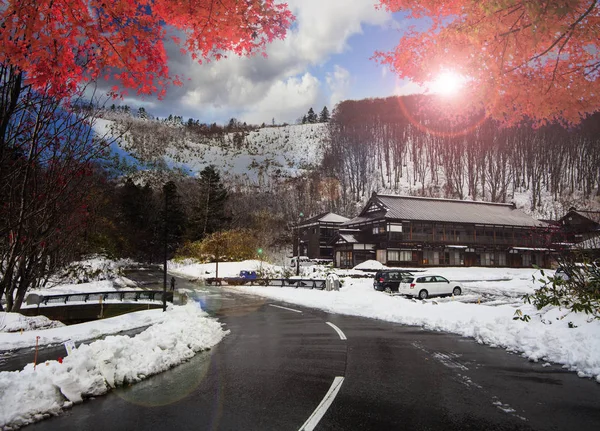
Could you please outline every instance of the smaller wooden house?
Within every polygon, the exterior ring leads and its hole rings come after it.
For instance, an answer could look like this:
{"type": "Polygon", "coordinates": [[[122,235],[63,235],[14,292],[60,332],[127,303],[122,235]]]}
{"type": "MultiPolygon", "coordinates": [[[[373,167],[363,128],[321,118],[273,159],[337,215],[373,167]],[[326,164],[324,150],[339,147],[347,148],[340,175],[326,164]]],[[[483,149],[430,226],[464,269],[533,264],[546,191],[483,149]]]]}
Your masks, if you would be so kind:
{"type": "Polygon", "coordinates": [[[562,242],[575,244],[598,236],[600,235],[600,211],[577,210],[576,208],[571,207],[565,216],[558,221],[558,225],[560,226],[561,237],[560,239],[562,242]]]}
{"type": "Polygon", "coordinates": [[[294,256],[307,256],[312,259],[333,260],[333,247],[331,241],[337,233],[340,225],[350,219],[331,212],[325,212],[302,221],[297,224],[294,229],[294,256]]]}

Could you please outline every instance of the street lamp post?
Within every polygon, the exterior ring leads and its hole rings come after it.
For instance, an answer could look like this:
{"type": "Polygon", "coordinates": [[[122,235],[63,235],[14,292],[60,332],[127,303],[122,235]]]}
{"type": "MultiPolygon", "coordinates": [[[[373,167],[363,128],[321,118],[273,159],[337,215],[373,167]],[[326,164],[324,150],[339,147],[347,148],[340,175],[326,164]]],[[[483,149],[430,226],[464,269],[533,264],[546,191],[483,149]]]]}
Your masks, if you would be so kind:
{"type": "Polygon", "coordinates": [[[167,287],[167,272],[168,250],[168,212],[169,203],[167,185],[165,184],[163,191],[165,199],[164,205],[164,227],[163,225],[164,230],[163,269],[163,292],[162,303],[163,312],[165,312],[167,307],[166,301],[167,287]]]}
{"type": "Polygon", "coordinates": [[[300,274],[300,226],[299,226],[303,216],[304,216],[303,212],[300,212],[298,221],[297,226],[297,243],[296,264],[296,275],[299,276],[300,274]]]}

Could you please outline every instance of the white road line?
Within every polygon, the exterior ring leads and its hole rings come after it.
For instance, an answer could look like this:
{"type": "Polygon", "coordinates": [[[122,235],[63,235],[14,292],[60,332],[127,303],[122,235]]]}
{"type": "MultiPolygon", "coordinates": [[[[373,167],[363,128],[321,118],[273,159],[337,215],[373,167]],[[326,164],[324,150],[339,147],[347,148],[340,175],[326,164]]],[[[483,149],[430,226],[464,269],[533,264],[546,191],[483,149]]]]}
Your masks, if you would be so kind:
{"type": "Polygon", "coordinates": [[[344,377],[336,376],[329,390],[319,405],[308,419],[302,426],[298,431],[310,431],[314,430],[317,425],[324,415],[334,400],[338,393],[344,380],[344,377]]]}
{"type": "Polygon", "coordinates": [[[338,334],[341,340],[347,340],[346,336],[345,335],[337,326],[332,323],[328,322],[325,323],[327,324],[333,328],[338,334]]]}
{"type": "Polygon", "coordinates": [[[291,311],[299,313],[302,313],[302,311],[293,309],[292,308],[288,308],[286,307],[280,306],[273,304],[268,304],[273,307],[274,307],[291,311]]]}

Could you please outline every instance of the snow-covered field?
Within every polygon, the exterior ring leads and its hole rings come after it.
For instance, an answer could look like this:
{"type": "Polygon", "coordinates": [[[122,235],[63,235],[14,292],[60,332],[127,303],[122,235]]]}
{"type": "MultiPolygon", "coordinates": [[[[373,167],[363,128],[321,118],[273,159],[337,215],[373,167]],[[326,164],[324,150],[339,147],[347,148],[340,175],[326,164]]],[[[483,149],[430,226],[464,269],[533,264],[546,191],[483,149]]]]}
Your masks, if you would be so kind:
{"type": "MultiPolygon", "coordinates": [[[[149,376],[166,370],[192,357],[196,352],[216,345],[227,333],[216,320],[209,318],[194,301],[185,306],[172,307],[165,313],[155,310],[134,313],[116,318],[67,327],[31,332],[32,336],[41,336],[44,343],[63,341],[67,337],[72,340],[76,340],[85,333],[84,337],[94,334],[109,333],[114,329],[123,330],[131,320],[140,323],[140,315],[146,324],[154,323],[149,328],[134,337],[124,336],[111,336],[77,348],[61,362],[49,361],[36,365],[30,363],[22,371],[10,372],[0,372],[0,428],[17,427],[40,420],[82,401],[86,397],[99,396],[109,391],[113,387],[141,380],[149,376]]],[[[0,343],[5,348],[6,336],[24,337],[19,334],[1,334],[0,343]]]]}
{"type": "MultiPolygon", "coordinates": [[[[452,298],[436,298],[420,301],[374,291],[372,278],[351,278],[346,275],[361,273],[357,271],[333,270],[343,279],[343,287],[338,291],[328,291],[260,286],[243,286],[227,287],[240,292],[263,296],[290,303],[324,310],[328,312],[367,317],[405,324],[421,326],[427,329],[454,333],[473,338],[480,343],[520,353],[531,360],[558,363],[575,372],[582,377],[593,377],[600,383],[600,322],[582,313],[574,313],[555,307],[548,307],[539,311],[531,305],[522,303],[521,296],[525,293],[532,293],[541,274],[535,269],[472,268],[440,267],[429,271],[463,283],[466,294],[452,298]],[[513,320],[517,309],[531,317],[531,321],[513,320]]],[[[189,277],[214,277],[214,264],[193,264],[185,266],[173,265],[172,270],[189,277]]],[[[247,261],[239,263],[219,263],[219,273],[221,277],[237,275],[241,269],[258,269],[259,261],[247,261]]],[[[304,268],[305,276],[324,276],[330,269],[322,267],[304,268]]]]}

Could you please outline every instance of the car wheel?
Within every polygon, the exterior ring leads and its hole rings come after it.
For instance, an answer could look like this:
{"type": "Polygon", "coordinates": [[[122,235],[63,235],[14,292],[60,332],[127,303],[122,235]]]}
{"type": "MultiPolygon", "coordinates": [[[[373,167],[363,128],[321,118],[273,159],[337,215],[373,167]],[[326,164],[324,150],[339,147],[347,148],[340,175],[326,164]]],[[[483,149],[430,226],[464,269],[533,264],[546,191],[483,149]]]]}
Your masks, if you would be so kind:
{"type": "Polygon", "coordinates": [[[452,293],[454,296],[458,296],[461,295],[462,292],[460,287],[457,286],[453,289],[452,293]]]}
{"type": "Polygon", "coordinates": [[[428,298],[428,294],[427,290],[424,290],[424,289],[420,291],[418,297],[423,300],[428,298]]]}
{"type": "Polygon", "coordinates": [[[386,293],[391,294],[392,292],[391,288],[388,286],[386,286],[384,290],[386,293]]]}

